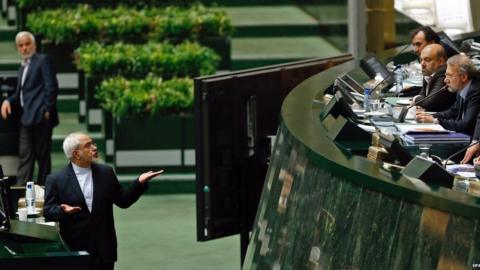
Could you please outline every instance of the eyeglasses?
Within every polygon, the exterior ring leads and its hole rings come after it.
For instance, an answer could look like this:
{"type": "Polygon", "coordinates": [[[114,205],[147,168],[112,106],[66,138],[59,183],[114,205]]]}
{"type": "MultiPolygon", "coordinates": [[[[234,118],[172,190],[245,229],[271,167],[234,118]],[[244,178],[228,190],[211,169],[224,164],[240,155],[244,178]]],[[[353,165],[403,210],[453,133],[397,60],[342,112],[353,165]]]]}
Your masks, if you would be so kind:
{"type": "Polygon", "coordinates": [[[87,143],[82,147],[86,149],[91,148],[97,148],[97,144],[92,142],[89,142],[87,143]]]}
{"type": "Polygon", "coordinates": [[[447,78],[451,78],[456,77],[460,74],[445,74],[446,79],[447,78]]]}

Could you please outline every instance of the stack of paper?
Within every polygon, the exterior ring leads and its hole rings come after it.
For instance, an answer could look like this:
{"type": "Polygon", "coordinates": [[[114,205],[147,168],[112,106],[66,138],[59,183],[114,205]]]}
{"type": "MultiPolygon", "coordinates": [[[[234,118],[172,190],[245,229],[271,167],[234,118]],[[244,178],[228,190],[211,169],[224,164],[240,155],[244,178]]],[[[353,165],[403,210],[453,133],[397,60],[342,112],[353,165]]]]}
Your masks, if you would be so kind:
{"type": "Polygon", "coordinates": [[[471,138],[467,135],[462,133],[458,133],[446,130],[440,125],[436,124],[395,124],[396,128],[400,131],[402,137],[406,142],[411,143],[417,144],[426,143],[438,144],[443,143],[469,143],[471,138]]]}
{"type": "Polygon", "coordinates": [[[412,133],[419,132],[428,132],[432,133],[437,132],[450,132],[442,127],[441,125],[437,124],[431,124],[417,123],[413,124],[405,123],[396,123],[395,126],[399,131],[401,134],[405,134],[408,132],[412,133]]]}
{"type": "Polygon", "coordinates": [[[416,144],[427,143],[433,143],[437,144],[442,143],[470,143],[470,136],[462,133],[450,132],[437,132],[429,133],[427,132],[423,133],[417,132],[413,133],[407,132],[406,134],[402,135],[403,139],[408,142],[416,144]]]}

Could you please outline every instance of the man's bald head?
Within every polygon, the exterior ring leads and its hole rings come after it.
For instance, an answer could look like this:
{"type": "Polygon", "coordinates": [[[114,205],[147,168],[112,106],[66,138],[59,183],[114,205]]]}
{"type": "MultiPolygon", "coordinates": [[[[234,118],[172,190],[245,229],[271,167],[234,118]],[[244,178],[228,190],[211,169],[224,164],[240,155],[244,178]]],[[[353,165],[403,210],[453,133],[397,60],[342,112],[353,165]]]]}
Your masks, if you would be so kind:
{"type": "MultiPolygon", "coordinates": [[[[431,54],[437,55],[436,56],[437,58],[441,58],[442,60],[446,62],[447,58],[447,56],[444,48],[441,44],[433,43],[435,44],[430,44],[425,47],[424,50],[429,50],[431,54]]],[[[423,54],[423,51],[422,52],[423,54]]]]}
{"type": "Polygon", "coordinates": [[[445,65],[446,60],[446,56],[445,49],[439,44],[430,44],[425,46],[422,51],[420,57],[422,69],[422,75],[429,76],[433,74],[445,65]]]}

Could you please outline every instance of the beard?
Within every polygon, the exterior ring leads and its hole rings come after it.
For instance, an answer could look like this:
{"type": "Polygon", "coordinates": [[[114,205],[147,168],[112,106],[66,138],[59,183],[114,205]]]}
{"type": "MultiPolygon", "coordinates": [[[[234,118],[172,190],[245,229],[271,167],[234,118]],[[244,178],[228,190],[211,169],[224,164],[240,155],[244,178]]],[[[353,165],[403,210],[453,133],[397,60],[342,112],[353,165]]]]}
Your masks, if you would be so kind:
{"type": "Polygon", "coordinates": [[[458,92],[456,90],[450,87],[447,87],[447,90],[451,93],[453,93],[458,92]]]}
{"type": "Polygon", "coordinates": [[[24,59],[28,59],[32,57],[35,52],[30,52],[32,53],[25,54],[21,54],[21,58],[24,59]]]}

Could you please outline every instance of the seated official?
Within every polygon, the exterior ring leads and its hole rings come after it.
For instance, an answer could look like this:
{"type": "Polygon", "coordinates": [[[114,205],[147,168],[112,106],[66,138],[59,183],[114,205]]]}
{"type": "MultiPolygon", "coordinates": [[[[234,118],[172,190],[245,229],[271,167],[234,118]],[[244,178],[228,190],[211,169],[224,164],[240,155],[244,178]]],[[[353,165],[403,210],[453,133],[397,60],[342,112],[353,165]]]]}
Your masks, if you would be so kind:
{"type": "Polygon", "coordinates": [[[422,107],[428,111],[438,112],[446,110],[452,106],[456,99],[456,93],[444,90],[442,90],[442,93],[436,94],[430,98],[423,100],[426,97],[439,91],[446,84],[444,83],[446,68],[446,56],[444,48],[438,44],[432,44],[425,46],[421,53],[420,60],[421,58],[422,73],[424,76],[423,85],[419,94],[413,98],[413,102],[422,107]]]}
{"type": "Polygon", "coordinates": [[[421,26],[412,30],[410,34],[411,42],[412,47],[415,54],[420,58],[422,50],[429,44],[439,44],[443,47],[448,58],[457,54],[457,52],[447,44],[443,42],[440,37],[431,27],[427,26],[421,26]]]}
{"type": "Polygon", "coordinates": [[[428,45],[431,44],[439,43],[440,39],[436,32],[428,26],[421,26],[411,31],[410,36],[411,40],[411,44],[413,48],[414,53],[420,58],[422,50],[428,45]]]}
{"type": "MultiPolygon", "coordinates": [[[[439,44],[441,38],[437,34],[431,27],[427,26],[421,26],[412,30],[410,34],[412,49],[413,47],[413,51],[417,56],[420,62],[421,60],[421,54],[425,47],[432,44],[439,44]]],[[[419,86],[409,86],[404,88],[402,91],[402,96],[406,97],[418,95],[421,90],[419,86]]],[[[423,73],[423,66],[422,71],[423,73]]]]}
{"type": "Polygon", "coordinates": [[[471,61],[467,56],[458,54],[448,59],[445,77],[445,82],[448,87],[448,91],[456,93],[456,102],[447,110],[433,114],[433,116],[423,112],[416,115],[416,120],[420,122],[429,123],[437,123],[441,125],[446,129],[467,134],[471,136],[473,135],[478,114],[480,110],[480,81],[476,77],[476,71],[475,67],[471,61]]]}

